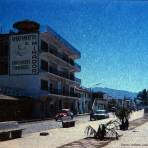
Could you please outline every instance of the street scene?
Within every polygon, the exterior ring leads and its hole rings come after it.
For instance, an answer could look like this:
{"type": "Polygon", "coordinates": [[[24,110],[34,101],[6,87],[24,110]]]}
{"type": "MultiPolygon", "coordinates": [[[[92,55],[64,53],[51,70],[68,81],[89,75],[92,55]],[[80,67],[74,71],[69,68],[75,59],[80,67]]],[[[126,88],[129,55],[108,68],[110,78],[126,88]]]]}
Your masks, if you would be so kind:
{"type": "Polygon", "coordinates": [[[30,1],[26,0],[1,0],[0,3],[0,101],[0,148],[104,148],[129,148],[133,147],[140,148],[148,148],[148,72],[148,20],[148,1],[124,0],[59,0],[55,1],[51,0],[34,0],[30,1]]]}
{"type": "MultiPolygon", "coordinates": [[[[87,147],[96,147],[86,142],[81,142],[85,145],[82,145],[84,146],[78,144],[80,139],[87,137],[85,131],[86,127],[89,125],[93,126],[96,130],[98,127],[98,125],[106,123],[111,120],[113,120],[116,118],[115,117],[111,112],[110,117],[111,118],[94,121],[84,120],[84,118],[82,117],[78,118],[78,120],[81,120],[81,122],[77,123],[77,117],[76,119],[76,123],[75,127],[67,128],[61,128],[61,127],[53,129],[47,130],[47,126],[45,131],[44,131],[43,127],[47,124],[47,121],[44,121],[37,123],[37,127],[35,124],[28,123],[24,126],[23,124],[22,127],[25,128],[26,128],[22,136],[24,138],[20,138],[15,140],[11,140],[6,142],[2,142],[0,147],[9,147],[10,144],[12,148],[15,147],[26,147],[26,144],[29,148],[32,147],[56,147],[61,147],[59,146],[68,147],[65,144],[71,145],[71,147],[79,147],[83,146],[87,147]],[[33,131],[36,133],[34,133],[27,131],[27,130],[35,128],[38,129],[41,127],[42,124],[42,132],[33,131]],[[40,136],[40,133],[44,132],[46,131],[49,135],[44,136],[40,136]],[[72,142],[76,140],[77,146],[74,146],[72,142]],[[25,132],[26,129],[26,134],[25,132]]],[[[136,127],[142,123],[139,123],[139,121],[141,121],[144,114],[143,110],[139,110],[141,111],[134,112],[131,116],[130,122],[135,121],[138,119],[141,119],[135,124],[131,124],[131,128],[130,126],[129,131],[120,131],[119,134],[122,135],[128,132],[131,132],[136,127]]],[[[118,145],[121,144],[120,139],[119,141],[115,140],[115,143],[116,141],[118,145]]],[[[97,139],[96,148],[98,143],[99,145],[100,143],[97,139]]],[[[112,142],[110,140],[108,141],[104,140],[108,143],[108,142],[112,142]]],[[[48,125],[50,124],[50,121],[48,121],[49,124],[48,125]]],[[[88,117],[87,115],[86,119],[88,117]]],[[[148,119],[146,118],[145,118],[146,120],[148,119]]],[[[142,122],[145,123],[145,122],[146,121],[142,122]]]]}

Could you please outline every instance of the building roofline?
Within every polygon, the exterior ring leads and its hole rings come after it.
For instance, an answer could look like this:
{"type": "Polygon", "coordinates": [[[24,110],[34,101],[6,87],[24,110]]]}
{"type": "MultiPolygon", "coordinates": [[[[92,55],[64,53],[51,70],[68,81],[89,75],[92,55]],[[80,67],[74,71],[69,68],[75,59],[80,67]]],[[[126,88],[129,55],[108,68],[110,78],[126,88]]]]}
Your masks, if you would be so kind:
{"type": "Polygon", "coordinates": [[[85,92],[90,93],[91,93],[88,88],[86,88],[82,86],[80,87],[75,87],[76,90],[85,92]]]}
{"type": "Polygon", "coordinates": [[[45,26],[46,30],[47,31],[40,31],[43,32],[48,32],[52,33],[52,36],[53,34],[55,38],[60,42],[64,43],[64,45],[70,49],[73,53],[79,55],[80,58],[81,54],[76,48],[75,48],[67,41],[56,32],[49,26],[45,26]]]}

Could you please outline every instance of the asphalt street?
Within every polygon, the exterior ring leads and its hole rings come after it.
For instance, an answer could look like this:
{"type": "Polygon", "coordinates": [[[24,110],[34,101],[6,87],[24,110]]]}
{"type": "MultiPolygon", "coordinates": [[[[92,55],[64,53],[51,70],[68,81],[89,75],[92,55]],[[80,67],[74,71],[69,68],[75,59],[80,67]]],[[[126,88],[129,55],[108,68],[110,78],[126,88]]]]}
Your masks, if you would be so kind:
{"type": "MultiPolygon", "coordinates": [[[[61,128],[62,126],[62,122],[58,121],[58,122],[53,119],[54,120],[39,121],[34,122],[22,123],[20,125],[21,128],[24,128],[23,133],[24,134],[32,134],[30,133],[45,131],[51,129],[57,128],[61,128]]],[[[80,116],[74,117],[74,119],[76,122],[76,124],[84,123],[89,121],[90,118],[89,115],[82,115],[84,116],[80,116]]]]}

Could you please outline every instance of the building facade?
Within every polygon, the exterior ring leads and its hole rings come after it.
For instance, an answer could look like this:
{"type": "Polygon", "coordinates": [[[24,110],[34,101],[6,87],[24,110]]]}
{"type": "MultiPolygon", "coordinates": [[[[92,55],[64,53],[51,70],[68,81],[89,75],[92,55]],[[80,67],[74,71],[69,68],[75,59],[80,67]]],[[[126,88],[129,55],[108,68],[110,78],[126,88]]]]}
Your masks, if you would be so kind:
{"type": "Polygon", "coordinates": [[[7,94],[14,96],[28,96],[33,98],[34,102],[33,113],[32,111],[33,116],[41,117],[45,117],[52,116],[56,113],[63,108],[69,108],[73,111],[75,111],[75,102],[79,99],[79,95],[75,91],[75,87],[79,87],[81,80],[75,77],[75,72],[80,72],[81,68],[75,61],[75,60],[80,58],[81,55],[80,52],[73,47],[65,40],[51,29],[50,27],[46,27],[45,31],[40,31],[40,26],[38,23],[30,21],[21,21],[23,22],[18,22],[13,25],[16,31],[12,31],[8,34],[1,34],[0,37],[0,86],[1,90],[7,94]]]}
{"type": "Polygon", "coordinates": [[[80,98],[77,102],[77,106],[76,106],[78,114],[81,114],[90,113],[92,106],[92,94],[89,90],[89,89],[82,87],[78,87],[80,88],[76,88],[76,92],[80,95],[80,98]]]}
{"type": "Polygon", "coordinates": [[[109,98],[107,97],[109,97],[106,93],[102,92],[94,92],[93,91],[92,96],[93,101],[92,110],[96,111],[94,110],[105,110],[103,109],[108,110],[108,102],[109,98]]]}

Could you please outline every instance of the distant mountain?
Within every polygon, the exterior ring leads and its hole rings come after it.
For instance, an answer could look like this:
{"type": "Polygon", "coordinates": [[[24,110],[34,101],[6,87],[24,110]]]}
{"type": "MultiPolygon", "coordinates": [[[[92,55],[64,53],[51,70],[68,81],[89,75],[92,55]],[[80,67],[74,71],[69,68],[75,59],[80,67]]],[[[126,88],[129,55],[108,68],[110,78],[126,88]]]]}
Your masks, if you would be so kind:
{"type": "Polygon", "coordinates": [[[136,97],[137,95],[137,93],[135,92],[131,92],[123,90],[120,90],[108,88],[103,87],[105,88],[101,87],[96,87],[91,89],[95,92],[99,91],[102,92],[103,92],[115,98],[122,99],[125,97],[131,98],[132,99],[136,97]]]}

